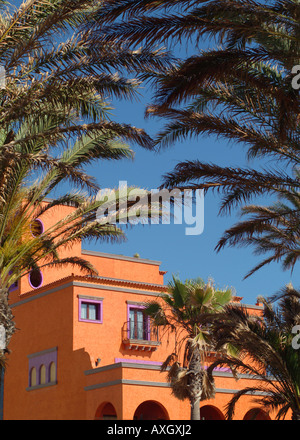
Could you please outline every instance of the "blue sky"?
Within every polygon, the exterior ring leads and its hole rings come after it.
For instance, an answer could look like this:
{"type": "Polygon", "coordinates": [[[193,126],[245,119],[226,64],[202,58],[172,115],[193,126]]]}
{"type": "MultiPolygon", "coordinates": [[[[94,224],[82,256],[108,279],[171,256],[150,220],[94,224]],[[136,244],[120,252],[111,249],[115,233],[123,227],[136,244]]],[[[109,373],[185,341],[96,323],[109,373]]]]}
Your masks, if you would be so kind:
{"type": "MultiPolygon", "coordinates": [[[[291,281],[297,288],[298,282],[296,267],[293,275],[282,270],[280,265],[274,264],[262,269],[244,281],[243,279],[247,272],[260,261],[260,257],[254,256],[252,248],[227,248],[218,253],[214,249],[223,232],[239,219],[234,211],[230,216],[218,216],[220,198],[217,194],[209,193],[204,198],[204,229],[202,235],[185,235],[186,225],[165,224],[155,225],[140,225],[126,229],[127,241],[121,244],[87,244],[85,248],[116,254],[131,256],[137,253],[143,258],[162,261],[161,269],[167,271],[165,282],[171,279],[172,275],[177,275],[182,279],[201,277],[205,280],[212,277],[219,287],[233,287],[237,295],[243,297],[243,302],[254,304],[258,295],[268,296],[274,294],[287,283],[291,281]]],[[[196,139],[179,142],[159,153],[146,151],[139,147],[135,147],[135,161],[102,162],[91,166],[89,171],[96,177],[101,187],[108,188],[118,187],[120,181],[127,181],[129,185],[134,185],[151,190],[157,188],[161,183],[163,174],[171,170],[179,161],[197,159],[206,162],[213,162],[219,165],[238,166],[252,165],[245,160],[246,149],[239,145],[229,145],[225,140],[218,140],[214,137],[201,136],[196,139]]],[[[138,103],[119,102],[114,111],[116,120],[143,128],[151,135],[155,135],[160,127],[161,121],[143,118],[145,106],[149,101],[149,93],[145,92],[145,97],[138,103]]]]}
{"type": "MultiPolygon", "coordinates": [[[[217,194],[210,193],[205,196],[204,205],[204,232],[200,235],[185,235],[186,225],[165,224],[155,225],[141,225],[126,229],[127,241],[121,244],[87,243],[84,248],[108,253],[132,256],[137,253],[143,258],[161,261],[161,270],[167,271],[165,278],[166,284],[174,274],[182,279],[202,277],[205,281],[211,277],[220,288],[233,287],[237,295],[243,297],[243,302],[254,304],[258,295],[268,296],[274,294],[286,284],[292,281],[295,287],[298,287],[297,266],[292,276],[289,272],[284,272],[279,264],[273,264],[262,269],[244,281],[245,274],[260,261],[259,257],[254,256],[251,248],[227,248],[218,253],[214,249],[223,232],[237,221],[238,217],[233,213],[226,217],[218,215],[220,198],[217,194]]],[[[90,166],[87,171],[95,177],[102,188],[117,188],[120,181],[126,181],[130,184],[151,190],[156,188],[162,183],[162,175],[172,170],[179,161],[198,159],[204,162],[210,162],[226,166],[239,167],[253,164],[246,162],[246,149],[239,145],[229,145],[225,140],[218,140],[214,137],[201,136],[196,139],[179,142],[159,153],[150,152],[134,146],[135,154],[134,161],[126,160],[115,162],[104,161],[90,166]]],[[[145,89],[139,102],[117,102],[112,119],[143,128],[151,135],[155,136],[163,122],[157,120],[144,118],[145,106],[150,103],[150,91],[145,89]]],[[[176,55],[186,56],[196,51],[192,44],[188,47],[176,48],[176,55]]],[[[209,41],[201,41],[201,48],[210,46],[209,41]]]]}

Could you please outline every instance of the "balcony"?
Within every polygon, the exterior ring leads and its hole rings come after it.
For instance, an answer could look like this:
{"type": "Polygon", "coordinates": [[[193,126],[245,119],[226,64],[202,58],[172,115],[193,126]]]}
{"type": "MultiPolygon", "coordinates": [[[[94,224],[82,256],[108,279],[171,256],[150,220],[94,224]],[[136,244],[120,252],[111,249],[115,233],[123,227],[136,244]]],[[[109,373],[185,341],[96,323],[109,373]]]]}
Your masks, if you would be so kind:
{"type": "Polygon", "coordinates": [[[133,350],[144,351],[155,351],[160,344],[158,336],[158,327],[152,326],[150,322],[142,323],[137,323],[130,321],[128,321],[123,324],[122,331],[122,341],[124,345],[127,349],[133,350]]]}

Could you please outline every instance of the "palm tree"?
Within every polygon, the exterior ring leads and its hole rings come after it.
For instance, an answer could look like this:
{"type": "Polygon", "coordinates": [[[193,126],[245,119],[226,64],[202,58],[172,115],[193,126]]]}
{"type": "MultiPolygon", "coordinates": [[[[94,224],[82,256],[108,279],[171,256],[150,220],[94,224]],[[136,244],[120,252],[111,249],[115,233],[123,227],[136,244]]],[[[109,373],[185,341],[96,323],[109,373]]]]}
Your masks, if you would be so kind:
{"type": "Polygon", "coordinates": [[[241,221],[227,230],[225,232],[219,241],[217,248],[218,250],[222,249],[225,245],[234,246],[247,246],[252,245],[256,255],[260,255],[267,254],[267,256],[247,273],[245,279],[262,267],[273,262],[281,262],[282,269],[293,271],[296,264],[299,260],[300,255],[299,240],[300,235],[299,224],[300,195],[299,190],[292,189],[278,192],[278,201],[270,206],[249,205],[241,208],[241,214],[249,216],[245,221],[241,221]]]}
{"type": "Polygon", "coordinates": [[[156,100],[158,114],[163,116],[164,111],[172,110],[173,105],[182,104],[201,96],[206,90],[205,86],[209,86],[218,80],[224,83],[229,78],[229,85],[233,78],[264,91],[279,101],[281,105],[280,109],[283,124],[289,123],[289,116],[298,108],[297,95],[290,89],[293,67],[299,63],[299,40],[297,30],[297,17],[300,9],[297,0],[271,0],[264,3],[244,0],[226,0],[221,3],[216,0],[167,0],[160,2],[153,0],[105,0],[99,9],[95,12],[94,19],[90,23],[93,34],[105,41],[125,41],[133,45],[144,44],[147,48],[161,43],[169,44],[172,49],[191,43],[192,55],[184,59],[178,59],[162,76],[158,75],[159,84],[156,100]],[[282,67],[285,79],[285,88],[278,81],[276,69],[269,69],[270,65],[282,67]],[[218,49],[202,50],[204,41],[208,38],[216,42],[218,49]],[[265,71],[257,71],[260,64],[265,71]],[[291,108],[292,102],[296,107],[291,108]],[[248,69],[245,73],[245,65],[248,69]]]}
{"type": "MultiPolygon", "coordinates": [[[[300,42],[297,27],[299,11],[298,0],[273,0],[263,3],[244,0],[229,1],[201,0],[189,2],[184,0],[159,2],[148,0],[107,0],[97,13],[92,29],[105,41],[125,40],[132,45],[144,44],[147,48],[164,41],[173,48],[187,40],[192,42],[192,54],[185,59],[179,59],[164,71],[151,73],[157,88],[146,114],[164,119],[167,123],[157,137],[157,143],[162,148],[181,140],[208,134],[246,146],[248,159],[258,159],[258,168],[241,168],[223,167],[197,160],[179,163],[174,170],[164,176],[162,187],[179,187],[183,190],[203,188],[216,190],[225,194],[221,204],[221,212],[229,212],[231,208],[248,202],[255,196],[262,195],[282,197],[291,190],[298,191],[299,185],[297,170],[299,166],[299,93],[293,87],[293,66],[300,64],[300,42]],[[218,49],[201,50],[201,45],[206,36],[217,42],[218,49]],[[275,160],[275,170],[261,168],[262,158],[275,160]],[[104,29],[98,24],[109,23],[104,29]]],[[[247,224],[253,227],[253,218],[225,232],[217,246],[217,250],[229,243],[238,243],[240,236],[236,235],[237,240],[224,240],[240,227],[251,237],[253,228],[245,229],[247,224]]],[[[251,213],[252,205],[242,211],[251,213]]],[[[258,221],[257,229],[262,225],[258,221]]],[[[297,223],[297,215],[293,221],[297,223]]]]}
{"type": "MultiPolygon", "coordinates": [[[[299,6],[297,0],[271,0],[267,2],[259,2],[243,0],[226,0],[221,3],[216,0],[167,0],[160,2],[153,0],[105,0],[99,9],[95,12],[94,19],[90,23],[95,34],[106,41],[117,40],[129,42],[133,45],[145,44],[149,47],[162,42],[168,44],[174,49],[176,42],[183,46],[191,40],[193,55],[183,60],[179,60],[163,78],[159,93],[164,105],[169,107],[175,103],[183,102],[188,97],[199,96],[198,87],[203,85],[203,81],[220,79],[235,76],[245,80],[244,64],[248,61],[248,67],[258,62],[273,61],[279,62],[287,71],[290,81],[292,68],[299,63],[299,41],[297,31],[297,17],[299,6]],[[218,50],[201,51],[201,45],[206,38],[214,39],[219,46],[218,50]]],[[[278,96],[283,91],[276,89],[275,78],[270,78],[263,84],[255,71],[249,71],[247,77],[248,83],[259,85],[263,89],[278,96]]]]}
{"type": "MultiPolygon", "coordinates": [[[[0,63],[6,74],[5,87],[1,87],[1,98],[0,123],[3,130],[2,136],[10,133],[5,145],[12,148],[21,143],[22,139],[14,140],[9,131],[19,127],[20,121],[27,121],[27,127],[43,118],[48,118],[48,125],[44,130],[54,143],[67,136],[108,132],[114,132],[115,136],[138,143],[144,147],[152,148],[152,141],[143,130],[124,124],[113,122],[110,117],[111,107],[107,98],[132,99],[138,96],[139,80],[121,75],[125,73],[135,74],[141,65],[159,68],[165,55],[162,51],[132,51],[125,44],[121,45],[116,42],[106,43],[94,40],[89,42],[89,31],[83,29],[84,25],[88,22],[94,9],[88,0],[43,0],[26,0],[15,12],[11,11],[12,5],[7,6],[6,2],[0,2],[1,22],[0,47],[0,63]],[[58,122],[51,126],[50,119],[58,122]]],[[[43,132],[39,134],[27,132],[26,142],[39,136],[40,143],[44,137],[43,132]]]]}
{"type": "MultiPolygon", "coordinates": [[[[219,81],[205,87],[205,92],[184,110],[168,110],[168,116],[173,120],[160,136],[162,142],[167,144],[181,136],[185,137],[207,133],[248,145],[248,160],[269,158],[276,160],[273,168],[260,166],[255,168],[238,168],[219,166],[215,164],[201,162],[197,160],[179,163],[173,171],[164,176],[162,187],[189,189],[202,188],[206,191],[211,190],[223,195],[220,206],[220,214],[230,213],[232,209],[251,202],[253,198],[264,195],[276,200],[274,206],[256,206],[252,204],[241,208],[241,214],[248,217],[246,221],[239,222],[224,233],[215,247],[219,251],[226,245],[254,245],[258,254],[271,251],[271,255],[247,274],[248,276],[263,266],[273,261],[282,262],[283,269],[292,269],[298,259],[299,249],[299,236],[296,230],[299,219],[299,212],[296,206],[299,190],[299,155],[298,151],[299,133],[297,118],[298,112],[292,104],[293,110],[290,116],[288,111],[284,114],[290,118],[286,124],[281,121],[280,102],[258,87],[252,87],[247,80],[240,82],[229,77],[226,83],[219,81]],[[272,246],[267,238],[270,227],[272,231],[272,246]],[[285,198],[287,204],[277,212],[279,206],[285,198]],[[288,225],[295,230],[292,236],[287,230],[288,225]],[[281,237],[274,231],[281,227],[281,237]],[[291,249],[293,249],[293,258],[291,259],[291,249]],[[286,255],[290,259],[287,264],[286,255]],[[292,203],[293,207],[286,207],[292,203]]],[[[255,70],[275,77],[278,82],[276,89],[283,91],[288,88],[286,77],[275,68],[259,64],[255,70]]],[[[251,69],[245,66],[245,73],[251,69]]],[[[289,101],[288,94],[285,102],[289,101]]],[[[253,64],[251,68],[253,74],[253,64]]]]}
{"type": "Polygon", "coordinates": [[[259,383],[241,390],[237,392],[227,405],[226,412],[227,418],[231,419],[234,414],[235,406],[241,397],[247,394],[259,394],[253,400],[258,403],[267,411],[276,411],[276,419],[284,419],[290,409],[292,413],[292,420],[300,420],[300,395],[299,391],[300,379],[299,369],[300,353],[293,341],[300,322],[300,293],[292,285],[288,285],[277,295],[270,299],[259,298],[264,307],[262,316],[250,315],[241,307],[230,305],[224,306],[224,312],[217,316],[212,331],[217,341],[217,348],[221,348],[230,343],[240,351],[240,355],[236,357],[228,355],[224,355],[208,367],[208,375],[211,380],[213,369],[217,366],[223,365],[231,368],[237,378],[239,373],[251,374],[254,378],[258,379],[259,383]],[[278,303],[274,302],[277,298],[278,303]]]}
{"type": "Polygon", "coordinates": [[[199,279],[182,282],[173,276],[173,281],[169,283],[169,291],[157,300],[148,303],[145,311],[153,320],[154,325],[162,326],[168,331],[175,331],[175,341],[174,352],[168,356],[161,368],[163,372],[170,366],[167,376],[174,395],[180,400],[189,399],[191,406],[191,420],[200,420],[200,401],[214,396],[214,387],[212,382],[207,380],[207,376],[204,364],[206,353],[212,349],[213,341],[210,336],[208,326],[204,324],[204,319],[213,312],[221,311],[223,306],[231,299],[231,289],[223,290],[216,289],[211,281],[206,284],[199,279]],[[180,364],[182,347],[184,353],[180,364]]]}
{"type": "MultiPolygon", "coordinates": [[[[51,266],[72,265],[91,275],[96,275],[95,269],[86,261],[76,256],[64,256],[64,250],[80,240],[109,240],[113,242],[125,239],[124,231],[117,223],[129,223],[134,213],[129,209],[136,203],[127,196],[133,188],[129,187],[124,190],[114,190],[114,197],[107,200],[94,190],[94,184],[80,168],[87,162],[98,157],[102,159],[115,159],[130,156],[130,148],[116,142],[106,133],[101,139],[100,134],[95,140],[89,136],[79,139],[72,145],[65,149],[61,157],[51,160],[47,156],[44,162],[43,154],[24,153],[15,154],[12,160],[0,160],[2,182],[1,187],[0,214],[1,219],[0,232],[0,323],[6,334],[5,347],[0,350],[0,362],[4,361],[10,339],[16,330],[9,304],[9,287],[31,271],[51,266]],[[63,218],[59,218],[41,233],[32,235],[32,228],[36,218],[43,220],[44,216],[56,218],[58,206],[70,206],[71,212],[63,218]],[[72,189],[53,199],[49,198],[53,189],[60,183],[68,178],[72,179],[72,189]],[[32,174],[39,160],[42,160],[43,173],[31,183],[32,174]],[[113,217],[103,216],[104,211],[115,212],[113,217]],[[86,187],[88,192],[80,187],[86,187]]],[[[143,210],[140,210],[140,215],[147,218],[151,211],[149,194],[149,204],[146,190],[134,188],[136,195],[139,190],[144,202],[143,210]]],[[[36,143],[24,144],[28,147],[32,144],[37,149],[36,143]]]]}
{"type": "MultiPolygon", "coordinates": [[[[95,3],[85,0],[26,0],[17,8],[5,1],[0,1],[0,65],[5,69],[5,81],[1,82],[0,99],[0,324],[5,333],[4,347],[0,351],[0,362],[4,362],[9,342],[15,330],[15,326],[9,304],[9,289],[12,284],[31,270],[47,265],[70,264],[78,266],[87,273],[94,274],[94,270],[87,262],[76,257],[63,258],[63,249],[78,240],[86,239],[115,240],[124,238],[124,233],[115,222],[100,221],[98,213],[104,202],[96,198],[100,188],[98,182],[86,173],[85,168],[91,161],[116,160],[133,158],[133,150],[127,143],[134,143],[144,148],[153,148],[153,142],[144,130],[125,124],[114,122],[110,116],[111,108],[107,98],[130,99],[137,96],[140,81],[135,78],[128,78],[121,73],[135,74],[141,64],[158,69],[162,66],[165,55],[162,51],[141,50],[133,51],[127,46],[116,42],[106,43],[89,40],[90,31],[83,28],[93,15],[95,3]],[[32,220],[52,212],[59,205],[68,205],[74,208],[72,213],[35,238],[29,233],[32,220]],[[62,184],[66,185],[59,196],[55,196],[54,192],[62,184]],[[50,199],[45,206],[45,197],[50,199]]],[[[128,215],[128,210],[119,210],[120,204],[127,194],[116,194],[116,222],[128,215]]]]}

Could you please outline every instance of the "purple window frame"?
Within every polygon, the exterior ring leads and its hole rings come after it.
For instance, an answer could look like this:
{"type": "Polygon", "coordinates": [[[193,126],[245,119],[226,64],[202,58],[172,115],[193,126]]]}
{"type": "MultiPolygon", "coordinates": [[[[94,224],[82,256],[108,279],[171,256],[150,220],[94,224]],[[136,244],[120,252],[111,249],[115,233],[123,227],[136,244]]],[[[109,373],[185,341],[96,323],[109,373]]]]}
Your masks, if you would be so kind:
{"type": "MultiPolygon", "coordinates": [[[[145,309],[145,305],[127,304],[127,319],[128,323],[129,323],[127,332],[128,334],[128,339],[130,339],[130,310],[135,309],[143,310],[145,309]]],[[[147,341],[151,339],[150,336],[150,316],[146,317],[147,321],[147,339],[144,340],[148,340],[147,341]]]]}
{"type": "Polygon", "coordinates": [[[28,276],[28,280],[29,284],[32,289],[36,289],[40,288],[43,284],[43,274],[39,269],[39,271],[41,275],[41,282],[39,286],[34,286],[31,284],[30,277],[32,271],[30,272],[28,276]]]}
{"type": "Polygon", "coordinates": [[[103,300],[101,299],[93,299],[82,297],[80,297],[79,300],[79,308],[78,312],[79,314],[79,318],[78,318],[80,322],[96,323],[101,324],[103,323],[103,300]],[[98,308],[98,312],[99,318],[95,320],[81,318],[81,311],[82,303],[93,304],[95,304],[98,308]]]}

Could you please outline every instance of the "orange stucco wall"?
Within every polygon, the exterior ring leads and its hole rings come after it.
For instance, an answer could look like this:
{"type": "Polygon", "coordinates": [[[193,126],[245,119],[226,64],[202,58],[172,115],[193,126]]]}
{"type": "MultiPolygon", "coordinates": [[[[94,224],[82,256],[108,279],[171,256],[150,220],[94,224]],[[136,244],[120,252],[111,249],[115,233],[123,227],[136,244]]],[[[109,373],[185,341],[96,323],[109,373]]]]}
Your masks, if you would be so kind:
{"type": "MultiPolygon", "coordinates": [[[[93,419],[98,417],[106,403],[110,403],[119,419],[133,419],[140,405],[158,413],[162,407],[171,420],[188,420],[190,416],[189,402],[176,400],[166,381],[165,373],[159,372],[159,365],[173,350],[173,335],[164,337],[159,346],[140,345],[131,349],[123,343],[122,327],[127,320],[128,303],[141,303],[155,298],[166,288],[163,284],[163,273],[158,262],[130,257],[107,255],[100,252],[81,251],[80,244],[65,252],[88,259],[98,271],[98,278],[85,277],[73,268],[43,270],[44,280],[43,285],[35,291],[31,289],[26,278],[21,281],[20,289],[11,295],[11,304],[18,330],[12,339],[4,385],[4,419],[10,420],[23,419],[93,419]],[[53,348],[57,349],[57,381],[48,386],[29,387],[29,356],[53,348]],[[102,300],[103,323],[79,321],[79,296],[102,300]]],[[[216,376],[217,397],[209,402],[203,402],[202,406],[208,403],[216,407],[222,412],[232,394],[231,390],[236,390],[253,382],[245,377],[237,382],[231,377],[220,374],[216,376]]],[[[239,402],[235,417],[241,420],[252,406],[251,397],[247,396],[239,402]]],[[[43,219],[47,227],[55,220],[50,217],[43,219]]],[[[65,215],[70,208],[61,208],[57,215],[65,215]]],[[[253,313],[260,313],[259,308],[253,307],[253,313]]]]}

